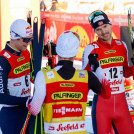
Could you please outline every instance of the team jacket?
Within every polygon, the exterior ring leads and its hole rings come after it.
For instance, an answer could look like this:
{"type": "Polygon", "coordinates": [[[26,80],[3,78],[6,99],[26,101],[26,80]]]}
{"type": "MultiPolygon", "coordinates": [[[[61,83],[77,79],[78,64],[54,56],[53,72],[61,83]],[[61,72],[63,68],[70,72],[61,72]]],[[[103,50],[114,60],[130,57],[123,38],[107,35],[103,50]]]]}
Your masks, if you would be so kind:
{"type": "Polygon", "coordinates": [[[7,44],[5,49],[1,51],[0,56],[0,82],[1,80],[0,87],[0,102],[1,104],[14,105],[22,105],[22,103],[26,102],[27,96],[30,96],[30,60],[30,56],[28,50],[27,50],[23,52],[17,52],[14,50],[8,45],[7,44]],[[7,97],[7,101],[6,99],[7,97]]]}
{"type": "Polygon", "coordinates": [[[112,94],[114,94],[121,93],[125,91],[124,86],[124,82],[123,77],[124,71],[125,69],[125,75],[126,77],[130,77],[132,74],[132,69],[133,68],[129,67],[128,60],[128,53],[127,49],[126,44],[121,41],[116,39],[112,39],[111,47],[109,44],[102,42],[99,38],[97,41],[90,44],[84,49],[82,60],[82,68],[88,70],[90,70],[90,68],[88,64],[88,55],[91,53],[97,53],[98,55],[98,60],[101,66],[105,73],[105,75],[109,81],[110,82],[110,86],[112,90],[112,94]]]}

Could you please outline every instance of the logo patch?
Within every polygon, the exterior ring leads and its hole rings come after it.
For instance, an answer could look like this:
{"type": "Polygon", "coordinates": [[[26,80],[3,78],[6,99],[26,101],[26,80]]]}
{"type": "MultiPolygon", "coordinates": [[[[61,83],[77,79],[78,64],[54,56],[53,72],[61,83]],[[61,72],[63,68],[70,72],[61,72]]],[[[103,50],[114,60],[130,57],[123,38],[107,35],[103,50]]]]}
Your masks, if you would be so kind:
{"type": "Polygon", "coordinates": [[[79,71],[79,78],[85,78],[85,71],[79,71]]]}
{"type": "Polygon", "coordinates": [[[104,17],[102,15],[98,15],[100,16],[96,16],[93,20],[93,23],[95,23],[100,20],[104,20],[104,17]]]}
{"type": "Polygon", "coordinates": [[[11,57],[6,51],[3,55],[9,59],[11,57]]]}
{"type": "Polygon", "coordinates": [[[98,48],[100,47],[96,44],[93,44],[94,48],[98,48]]]}
{"type": "Polygon", "coordinates": [[[26,28],[26,35],[27,33],[32,34],[32,29],[30,25],[26,28]]]}
{"type": "Polygon", "coordinates": [[[49,79],[50,79],[54,78],[54,74],[53,71],[50,71],[46,73],[48,78],[49,79]]]}
{"type": "Polygon", "coordinates": [[[103,21],[99,21],[101,22],[98,22],[98,26],[100,26],[104,24],[103,21]]]}
{"type": "Polygon", "coordinates": [[[116,40],[114,41],[119,45],[121,45],[121,42],[116,40]]]}

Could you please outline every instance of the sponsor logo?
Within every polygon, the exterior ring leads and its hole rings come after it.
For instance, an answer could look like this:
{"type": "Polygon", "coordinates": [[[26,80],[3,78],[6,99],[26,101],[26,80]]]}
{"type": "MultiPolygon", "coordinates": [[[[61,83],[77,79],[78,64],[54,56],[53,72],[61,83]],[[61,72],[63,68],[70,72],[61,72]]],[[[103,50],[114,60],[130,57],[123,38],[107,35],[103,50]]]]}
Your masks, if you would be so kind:
{"type": "Polygon", "coordinates": [[[85,78],[85,71],[79,71],[79,78],[85,78]]]}
{"type": "Polygon", "coordinates": [[[96,16],[93,20],[93,23],[95,23],[100,20],[104,20],[104,17],[102,15],[98,15],[100,16],[96,16]]]}
{"type": "Polygon", "coordinates": [[[31,28],[30,24],[26,29],[27,30],[31,29],[31,28]]]}
{"type": "Polygon", "coordinates": [[[119,91],[119,87],[112,87],[111,90],[112,88],[112,92],[117,91],[119,91]]]}
{"type": "Polygon", "coordinates": [[[46,73],[48,78],[49,79],[50,79],[54,78],[54,74],[53,71],[50,71],[46,73]]]}
{"type": "Polygon", "coordinates": [[[81,130],[85,127],[85,123],[80,123],[82,124],[76,123],[75,123],[61,124],[63,123],[59,124],[57,127],[50,125],[52,126],[49,126],[48,130],[51,131],[57,130],[55,131],[60,132],[70,132],[68,131],[72,132],[79,129],[81,130]]]}
{"type": "Polygon", "coordinates": [[[54,100],[59,100],[68,99],[72,99],[81,100],[83,98],[83,94],[80,92],[70,92],[66,91],[68,92],[56,92],[51,95],[51,98],[54,100]]]}
{"type": "Polygon", "coordinates": [[[19,83],[15,83],[12,85],[16,86],[20,86],[21,84],[21,82],[17,82],[19,83]]]}
{"type": "Polygon", "coordinates": [[[60,87],[75,87],[75,84],[69,83],[62,83],[61,82],[60,87]]]}
{"type": "Polygon", "coordinates": [[[32,33],[32,29],[30,25],[26,28],[26,35],[28,33],[32,33]]]}
{"type": "Polygon", "coordinates": [[[6,51],[3,55],[9,59],[11,57],[6,51]]]}
{"type": "Polygon", "coordinates": [[[124,62],[124,57],[122,56],[115,56],[117,57],[112,57],[101,59],[100,60],[100,65],[105,65],[113,63],[120,63],[124,62]]]}
{"type": "Polygon", "coordinates": [[[74,124],[68,124],[65,126],[62,125],[64,124],[59,124],[58,129],[57,127],[57,131],[67,131],[67,132],[71,130],[77,130],[78,128],[78,123],[74,124]]]}
{"type": "Polygon", "coordinates": [[[123,74],[123,71],[120,71],[120,74],[123,74]]]}
{"type": "Polygon", "coordinates": [[[112,53],[116,53],[116,50],[109,50],[111,51],[106,51],[103,53],[107,54],[112,53]]]}
{"type": "Polygon", "coordinates": [[[21,57],[16,60],[19,62],[25,59],[25,57],[21,57]]]}
{"type": "Polygon", "coordinates": [[[125,89],[126,90],[132,89],[132,85],[128,86],[126,86],[125,89]]]}
{"type": "Polygon", "coordinates": [[[18,74],[23,72],[29,69],[30,69],[30,63],[28,63],[30,62],[26,63],[22,65],[17,67],[13,70],[14,74],[18,74]]]}
{"type": "Polygon", "coordinates": [[[29,87],[27,91],[24,87],[22,90],[21,96],[22,95],[30,94],[30,89],[29,87]]]}
{"type": "Polygon", "coordinates": [[[119,45],[121,45],[121,42],[116,40],[115,42],[119,45]]]}
{"type": "Polygon", "coordinates": [[[122,79],[120,80],[115,80],[111,82],[109,80],[110,85],[115,85],[113,86],[117,85],[122,84],[122,79]]]}
{"type": "Polygon", "coordinates": [[[3,82],[2,76],[0,76],[0,93],[4,93],[3,82]]]}
{"type": "Polygon", "coordinates": [[[98,26],[100,26],[104,24],[103,21],[99,21],[101,22],[98,22],[98,26]]]}
{"type": "Polygon", "coordinates": [[[77,117],[75,116],[79,117],[82,116],[83,110],[81,105],[79,104],[58,104],[60,105],[55,105],[51,106],[53,107],[53,118],[57,118],[68,117],[77,117]]]}

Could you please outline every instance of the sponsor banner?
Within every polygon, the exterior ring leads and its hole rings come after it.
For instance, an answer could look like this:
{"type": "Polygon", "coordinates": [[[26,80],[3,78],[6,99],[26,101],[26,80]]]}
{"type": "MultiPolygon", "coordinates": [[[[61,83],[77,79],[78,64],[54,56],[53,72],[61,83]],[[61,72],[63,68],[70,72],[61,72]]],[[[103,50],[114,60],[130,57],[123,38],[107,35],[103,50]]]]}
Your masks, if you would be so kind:
{"type": "MultiPolygon", "coordinates": [[[[41,11],[41,19],[44,18],[46,18],[45,38],[45,40],[44,44],[46,44],[48,40],[51,41],[52,41],[56,44],[57,44],[57,40],[61,33],[62,33],[66,30],[71,30],[75,31],[79,33],[81,38],[80,47],[77,55],[75,59],[80,61],[82,60],[82,56],[84,48],[90,43],[97,40],[98,38],[94,31],[90,25],[88,21],[88,14],[82,14],[74,13],[76,14],[62,13],[52,12],[44,11],[46,12],[41,11]]],[[[120,39],[120,26],[116,24],[115,26],[113,22],[112,27],[112,35],[116,40],[116,38],[120,39]]],[[[112,20],[114,20],[113,18],[112,20]]]]}
{"type": "MultiPolygon", "coordinates": [[[[72,13],[68,13],[56,12],[42,11],[40,12],[41,18],[45,18],[50,20],[59,21],[69,22],[82,23],[89,23],[88,20],[89,14],[72,13]]],[[[112,25],[127,26],[128,24],[128,20],[127,15],[109,15],[108,13],[108,16],[112,25]]],[[[131,21],[133,22],[131,22],[134,26],[134,15],[131,16],[131,21]]]]}
{"type": "Polygon", "coordinates": [[[83,112],[82,105],[80,104],[61,104],[57,105],[53,105],[52,107],[53,111],[53,118],[57,118],[68,117],[78,117],[82,116],[83,112]]]}
{"type": "Polygon", "coordinates": [[[65,133],[76,132],[76,133],[80,131],[86,131],[85,121],[74,121],[72,122],[55,123],[46,123],[45,121],[44,126],[45,133],[50,133],[52,134],[57,133],[55,134],[65,133]]]}

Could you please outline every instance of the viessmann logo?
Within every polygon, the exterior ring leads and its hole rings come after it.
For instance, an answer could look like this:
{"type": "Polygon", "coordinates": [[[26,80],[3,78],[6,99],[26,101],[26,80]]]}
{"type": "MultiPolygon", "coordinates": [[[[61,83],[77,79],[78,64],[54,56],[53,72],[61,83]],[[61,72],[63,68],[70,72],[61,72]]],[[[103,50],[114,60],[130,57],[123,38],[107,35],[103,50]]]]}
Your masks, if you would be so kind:
{"type": "Polygon", "coordinates": [[[83,98],[83,94],[80,92],[56,92],[52,94],[51,97],[53,100],[57,100],[70,99],[74,99],[81,100],[83,98]]]}
{"type": "Polygon", "coordinates": [[[76,117],[82,116],[83,110],[81,104],[58,104],[60,105],[55,105],[51,106],[53,107],[53,116],[54,118],[69,117],[74,117],[78,116],[76,117]]]}
{"type": "Polygon", "coordinates": [[[30,69],[30,62],[29,62],[27,63],[26,63],[22,65],[17,67],[13,70],[14,74],[18,74],[23,72],[29,69],[30,69]]]}
{"type": "Polygon", "coordinates": [[[114,56],[116,57],[111,57],[102,59],[100,60],[100,64],[103,65],[114,63],[120,63],[124,62],[124,57],[122,56],[114,56]]]}

